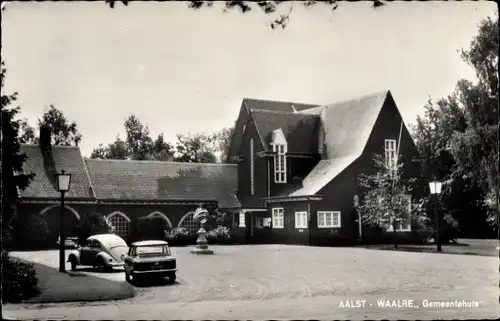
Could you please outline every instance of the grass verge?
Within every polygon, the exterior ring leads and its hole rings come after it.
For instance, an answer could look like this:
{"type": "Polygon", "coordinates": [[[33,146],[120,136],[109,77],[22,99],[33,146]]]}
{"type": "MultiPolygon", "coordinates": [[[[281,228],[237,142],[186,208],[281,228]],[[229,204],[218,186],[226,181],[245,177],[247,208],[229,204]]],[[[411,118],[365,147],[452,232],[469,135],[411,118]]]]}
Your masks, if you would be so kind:
{"type": "MultiPolygon", "coordinates": [[[[483,247],[464,245],[442,245],[442,254],[472,255],[485,256],[493,256],[498,257],[499,253],[495,247],[483,247]]],[[[438,253],[435,245],[431,244],[421,245],[398,245],[398,249],[394,249],[394,245],[388,244],[382,245],[365,245],[360,247],[373,250],[382,250],[405,251],[410,252],[433,253],[438,253]]]]}
{"type": "Polygon", "coordinates": [[[38,286],[42,293],[22,303],[54,303],[84,301],[98,301],[119,300],[133,297],[135,293],[134,289],[126,282],[116,282],[88,275],[83,273],[75,272],[60,273],[57,269],[40,264],[34,262],[34,267],[38,281],[38,286]]]}

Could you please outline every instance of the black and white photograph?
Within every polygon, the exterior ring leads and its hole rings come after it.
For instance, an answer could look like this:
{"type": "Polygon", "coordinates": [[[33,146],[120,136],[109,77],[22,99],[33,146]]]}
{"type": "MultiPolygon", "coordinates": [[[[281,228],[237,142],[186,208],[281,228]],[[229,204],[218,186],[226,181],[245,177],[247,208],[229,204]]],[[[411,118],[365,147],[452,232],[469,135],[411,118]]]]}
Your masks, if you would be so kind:
{"type": "Polygon", "coordinates": [[[498,4],[488,1],[105,1],[1,1],[1,184],[2,318],[8,320],[405,320],[497,319],[500,314],[500,265],[499,80],[498,69],[499,45],[498,4]]]}

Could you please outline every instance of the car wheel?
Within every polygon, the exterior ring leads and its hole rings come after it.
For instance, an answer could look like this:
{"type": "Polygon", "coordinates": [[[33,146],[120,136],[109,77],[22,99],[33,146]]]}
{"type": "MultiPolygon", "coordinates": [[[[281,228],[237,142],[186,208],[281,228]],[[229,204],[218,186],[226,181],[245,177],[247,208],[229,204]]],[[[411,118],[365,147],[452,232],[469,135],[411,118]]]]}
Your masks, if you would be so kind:
{"type": "Polygon", "coordinates": [[[169,275],[168,279],[168,283],[170,284],[174,284],[176,280],[176,275],[174,274],[170,274],[172,275],[169,275]]]}
{"type": "Polygon", "coordinates": [[[99,258],[97,262],[97,265],[96,266],[98,271],[101,272],[105,272],[107,268],[104,263],[102,259],[99,258]]]}

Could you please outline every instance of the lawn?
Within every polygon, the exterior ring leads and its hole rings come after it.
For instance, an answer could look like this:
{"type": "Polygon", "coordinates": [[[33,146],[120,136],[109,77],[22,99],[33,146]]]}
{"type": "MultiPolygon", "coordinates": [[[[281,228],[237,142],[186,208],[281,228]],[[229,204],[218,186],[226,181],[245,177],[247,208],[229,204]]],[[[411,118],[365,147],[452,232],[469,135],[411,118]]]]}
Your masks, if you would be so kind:
{"type": "MultiPolygon", "coordinates": [[[[441,254],[454,254],[469,255],[490,256],[499,257],[499,252],[497,248],[499,244],[499,240],[481,239],[459,239],[457,244],[443,244],[441,254]]],[[[398,245],[397,251],[419,252],[430,253],[438,253],[435,244],[424,244],[422,245],[398,245]]],[[[382,245],[361,245],[357,247],[375,250],[395,250],[393,244],[386,244],[382,245]]]]}
{"type": "Polygon", "coordinates": [[[27,303],[53,303],[83,301],[96,301],[119,300],[133,297],[135,293],[133,288],[128,284],[124,282],[116,282],[77,272],[60,273],[57,269],[42,264],[34,263],[39,286],[41,294],[24,302],[27,303]]]}

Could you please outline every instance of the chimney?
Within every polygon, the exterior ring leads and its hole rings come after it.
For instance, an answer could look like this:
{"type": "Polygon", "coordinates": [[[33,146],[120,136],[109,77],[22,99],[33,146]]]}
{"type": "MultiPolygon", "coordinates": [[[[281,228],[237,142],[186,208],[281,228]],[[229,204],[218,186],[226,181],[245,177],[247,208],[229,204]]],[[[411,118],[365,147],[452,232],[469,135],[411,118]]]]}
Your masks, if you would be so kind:
{"type": "Polygon", "coordinates": [[[40,126],[39,141],[40,149],[44,152],[52,150],[51,149],[51,130],[49,126],[43,124],[40,126]]]}

